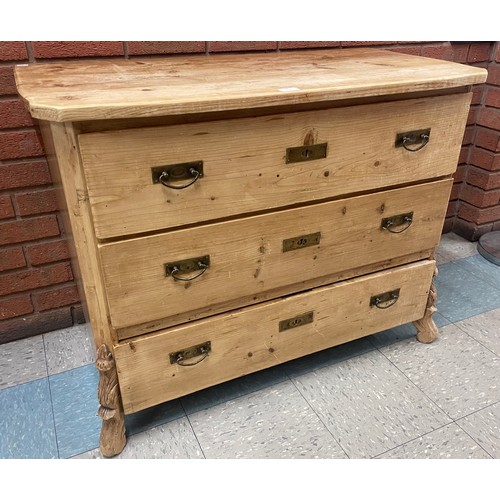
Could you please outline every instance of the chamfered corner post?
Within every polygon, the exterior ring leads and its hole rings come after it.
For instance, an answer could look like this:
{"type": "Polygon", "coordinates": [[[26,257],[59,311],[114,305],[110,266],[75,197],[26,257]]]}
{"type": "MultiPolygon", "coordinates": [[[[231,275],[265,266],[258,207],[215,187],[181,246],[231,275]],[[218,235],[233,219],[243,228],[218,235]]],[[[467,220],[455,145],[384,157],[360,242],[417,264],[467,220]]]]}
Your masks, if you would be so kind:
{"type": "MultiPolygon", "coordinates": [[[[437,300],[437,291],[433,280],[432,279],[424,315],[421,319],[414,321],[413,323],[417,330],[417,340],[423,343],[431,343],[439,337],[438,329],[432,318],[433,313],[437,311],[437,309],[435,305],[437,300]]],[[[434,277],[438,275],[438,270],[436,265],[434,272],[434,277]]]]}
{"type": "Polygon", "coordinates": [[[103,456],[108,457],[112,457],[119,454],[124,449],[126,442],[125,427],[125,423],[117,372],[115,361],[112,353],[106,344],[102,344],[97,351],[96,367],[99,372],[98,395],[99,405],[98,414],[102,420],[102,427],[100,437],[100,449],[103,456]]]}

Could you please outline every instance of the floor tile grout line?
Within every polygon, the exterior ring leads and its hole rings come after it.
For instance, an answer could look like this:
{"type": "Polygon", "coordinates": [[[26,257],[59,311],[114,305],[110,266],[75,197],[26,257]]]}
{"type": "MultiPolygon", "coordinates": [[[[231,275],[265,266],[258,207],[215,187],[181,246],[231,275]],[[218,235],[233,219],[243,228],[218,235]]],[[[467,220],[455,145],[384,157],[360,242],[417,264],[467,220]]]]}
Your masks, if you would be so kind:
{"type": "Polygon", "coordinates": [[[54,435],[57,454],[57,458],[61,459],[59,447],[59,442],[57,434],[57,429],[55,419],[55,413],[53,401],[51,383],[50,376],[48,373],[48,367],[46,347],[45,343],[45,339],[42,334],[42,340],[43,344],[45,361],[47,374],[47,381],[49,392],[50,401],[50,405],[52,412],[52,419],[54,431],[54,435]]]}
{"type": "Polygon", "coordinates": [[[455,422],[459,422],[458,421],[468,417],[484,410],[499,403],[500,403],[500,400],[494,402],[489,404],[484,407],[477,410],[475,410],[470,413],[466,415],[464,415],[456,419],[454,419],[455,422]]]}
{"type": "MultiPolygon", "coordinates": [[[[499,354],[492,350],[481,342],[481,341],[477,339],[471,335],[463,328],[456,323],[458,323],[466,320],[460,320],[453,324],[464,333],[481,345],[483,347],[493,354],[498,358],[500,358],[499,354]]],[[[485,311],[485,313],[481,313],[478,315],[472,316],[465,319],[470,319],[475,317],[500,308],[496,308],[489,311],[485,311]]]]}
{"type": "Polygon", "coordinates": [[[372,459],[375,459],[385,454],[395,450],[420,439],[436,431],[444,428],[455,423],[454,421],[451,421],[427,432],[421,435],[411,439],[410,440],[403,443],[383,452],[373,456],[372,459]]]}
{"type": "Polygon", "coordinates": [[[458,421],[453,422],[466,434],[471,438],[473,442],[474,442],[489,456],[493,459],[495,458],[483,447],[483,446],[466,431],[458,422],[458,421]]]}
{"type": "Polygon", "coordinates": [[[186,417],[194,436],[197,442],[201,452],[204,459],[206,459],[206,456],[202,446],[198,437],[195,431],[191,421],[189,417],[190,416],[186,414],[186,417]]]}
{"type": "MultiPolygon", "coordinates": [[[[287,372],[287,376],[289,380],[304,400],[323,425],[328,433],[332,436],[333,439],[344,453],[349,460],[350,456],[335,437],[321,417],[315,410],[312,406],[308,399],[302,393],[288,373],[287,372]]],[[[312,370],[313,372],[316,370],[312,370]]]]}

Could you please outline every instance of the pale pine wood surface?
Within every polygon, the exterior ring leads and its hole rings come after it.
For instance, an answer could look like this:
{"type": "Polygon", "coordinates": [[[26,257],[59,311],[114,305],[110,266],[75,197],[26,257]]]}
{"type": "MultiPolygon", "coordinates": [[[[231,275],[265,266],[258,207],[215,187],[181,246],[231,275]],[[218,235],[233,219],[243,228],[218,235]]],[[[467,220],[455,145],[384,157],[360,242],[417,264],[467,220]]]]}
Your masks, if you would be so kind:
{"type": "Polygon", "coordinates": [[[244,119],[116,131],[80,135],[79,139],[97,236],[102,239],[172,227],[332,197],[447,175],[455,171],[471,97],[471,93],[445,96],[244,119]],[[182,190],[174,190],[152,182],[151,167],[199,160],[204,161],[204,176],[191,186],[182,190]],[[328,158],[297,163],[285,163],[286,148],[328,142],[328,158]],[[430,142],[419,152],[411,152],[394,146],[396,133],[427,128],[431,129],[430,142]]]}
{"type": "Polygon", "coordinates": [[[424,261],[388,271],[377,273],[285,298],[202,320],[123,343],[115,348],[115,353],[125,413],[131,413],[212,385],[339,344],[421,318],[424,311],[435,265],[435,261],[424,261]],[[207,341],[212,341],[212,351],[205,360],[194,366],[188,367],[170,364],[169,354],[207,341]],[[400,297],[394,305],[386,309],[370,307],[370,296],[390,291],[400,287],[400,297]],[[279,322],[314,310],[314,322],[279,333],[279,322]]]}
{"type": "Polygon", "coordinates": [[[31,114],[36,118],[54,121],[72,121],[138,117],[215,111],[324,101],[450,88],[485,82],[487,70],[455,63],[369,48],[353,49],[302,51],[256,54],[238,54],[126,60],[84,61],[16,66],[15,73],[18,90],[29,106],[31,114]]]}
{"type": "MultiPolygon", "coordinates": [[[[433,248],[438,244],[452,184],[452,178],[440,181],[268,214],[192,228],[99,246],[112,324],[117,329],[235,300],[273,289],[433,248]],[[165,275],[163,264],[206,255],[210,256],[210,266],[202,276],[187,284],[165,275]],[[395,234],[380,228],[382,218],[414,211],[413,224],[401,234],[395,234]],[[282,253],[282,240],[321,231],[321,244],[282,253]]],[[[394,229],[405,229],[405,225],[394,229]]]]}

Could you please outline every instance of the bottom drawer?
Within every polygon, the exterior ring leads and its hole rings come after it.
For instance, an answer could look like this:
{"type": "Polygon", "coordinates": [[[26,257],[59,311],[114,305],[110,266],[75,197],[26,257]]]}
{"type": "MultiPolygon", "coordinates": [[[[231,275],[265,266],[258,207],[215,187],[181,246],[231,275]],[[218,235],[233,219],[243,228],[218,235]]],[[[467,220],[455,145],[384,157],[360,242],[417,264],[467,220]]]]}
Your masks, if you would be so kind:
{"type": "Polygon", "coordinates": [[[418,319],[423,316],[435,266],[435,261],[423,261],[335,284],[197,321],[138,338],[115,346],[115,355],[125,413],[132,413],[174,398],[317,351],[418,319]],[[381,303],[373,304],[375,296],[380,296],[381,303]],[[399,294],[397,298],[388,294],[397,290],[399,294]],[[206,351],[196,346],[204,346],[206,351]]]}

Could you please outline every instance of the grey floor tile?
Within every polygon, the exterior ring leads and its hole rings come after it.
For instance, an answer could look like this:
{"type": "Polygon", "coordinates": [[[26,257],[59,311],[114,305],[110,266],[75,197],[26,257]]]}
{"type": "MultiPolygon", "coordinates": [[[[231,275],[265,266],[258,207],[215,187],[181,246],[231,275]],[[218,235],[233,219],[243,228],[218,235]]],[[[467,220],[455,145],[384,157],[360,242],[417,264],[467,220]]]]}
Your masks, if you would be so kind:
{"type": "Polygon", "coordinates": [[[450,419],[417,388],[393,365],[377,350],[341,363],[301,376],[293,380],[301,392],[350,458],[370,458],[449,423],[450,419]]]}
{"type": "Polygon", "coordinates": [[[2,389],[48,376],[45,358],[44,344],[41,335],[29,338],[20,340],[0,345],[0,389],[2,389]]]}
{"type": "Polygon", "coordinates": [[[369,338],[374,347],[378,348],[398,342],[409,338],[414,339],[416,336],[416,329],[412,323],[408,323],[370,336],[369,338]]]}
{"type": "Polygon", "coordinates": [[[281,366],[275,366],[268,369],[253,373],[191,394],[181,398],[181,403],[188,415],[193,413],[251,393],[276,384],[289,379],[281,366]]]}
{"type": "Polygon", "coordinates": [[[440,314],[452,323],[477,315],[490,310],[495,309],[500,307],[500,295],[499,290],[484,280],[479,276],[467,270],[466,259],[450,262],[439,267],[439,273],[435,280],[438,293],[437,308],[440,314]]]}
{"type": "Polygon", "coordinates": [[[76,325],[70,328],[54,331],[43,335],[45,346],[48,374],[52,375],[92,363],[95,361],[95,350],[93,342],[91,339],[90,327],[87,323],[80,325],[76,325]]]}
{"type": "Polygon", "coordinates": [[[474,440],[455,423],[452,423],[442,428],[438,429],[377,457],[381,459],[487,459],[491,458],[474,440]]]}
{"type": "Polygon", "coordinates": [[[148,408],[144,410],[131,414],[125,416],[125,421],[127,436],[129,436],[140,433],[160,425],[185,416],[185,413],[178,399],[171,401],[148,408]]]}
{"type": "Polygon", "coordinates": [[[462,330],[499,356],[500,356],[500,308],[467,319],[456,323],[456,326],[462,330]]]}
{"type": "Polygon", "coordinates": [[[287,374],[291,377],[298,376],[302,374],[310,372],[325,366],[329,366],[368,352],[374,349],[374,345],[370,342],[369,337],[365,337],[327,349],[287,362],[283,366],[287,374]]]}
{"type": "Polygon", "coordinates": [[[487,349],[454,325],[449,325],[442,328],[438,340],[430,344],[423,344],[416,341],[407,340],[381,348],[381,352],[408,377],[433,401],[453,419],[462,417],[500,400],[500,385],[497,380],[500,369],[500,358],[487,349]]]}
{"type": "Polygon", "coordinates": [[[94,365],[87,365],[76,369],[49,376],[58,446],[60,458],[66,458],[98,447],[101,424],[101,420],[97,415],[98,406],[97,391],[98,373],[94,365]]]}
{"type": "Polygon", "coordinates": [[[457,421],[458,425],[463,429],[495,459],[500,459],[500,403],[497,403],[457,421]]]}
{"type": "Polygon", "coordinates": [[[288,381],[193,414],[188,417],[206,458],[222,458],[226,459],[245,458],[259,459],[266,458],[281,459],[300,458],[346,458],[345,454],[310,407],[291,382],[288,381]]]}
{"type": "Polygon", "coordinates": [[[7,459],[34,459],[57,458],[58,456],[48,380],[46,377],[35,381],[0,390],[0,458],[7,459]]]}
{"type": "MultiPolygon", "coordinates": [[[[133,436],[128,439],[125,449],[113,459],[196,459],[203,458],[202,452],[190,425],[187,418],[178,419],[133,436]]],[[[88,452],[72,457],[79,459],[99,459],[103,457],[99,449],[95,449],[88,452]]]]}
{"type": "Polygon", "coordinates": [[[438,264],[443,264],[455,260],[475,255],[477,254],[477,242],[470,242],[452,232],[442,235],[439,245],[436,252],[436,260],[438,264]]]}

